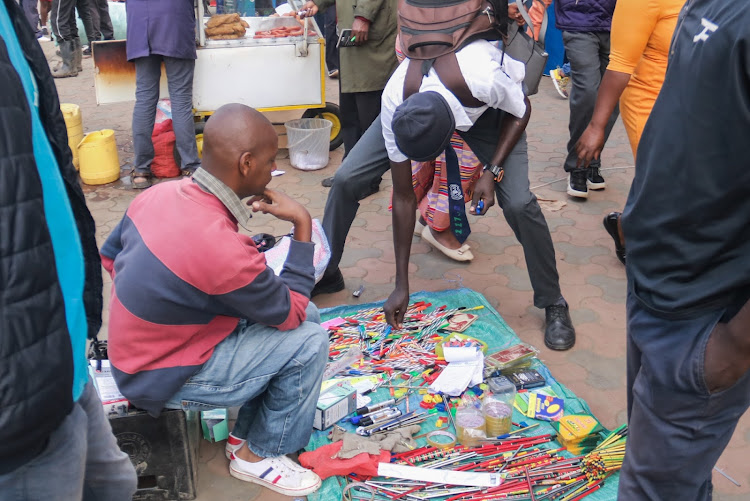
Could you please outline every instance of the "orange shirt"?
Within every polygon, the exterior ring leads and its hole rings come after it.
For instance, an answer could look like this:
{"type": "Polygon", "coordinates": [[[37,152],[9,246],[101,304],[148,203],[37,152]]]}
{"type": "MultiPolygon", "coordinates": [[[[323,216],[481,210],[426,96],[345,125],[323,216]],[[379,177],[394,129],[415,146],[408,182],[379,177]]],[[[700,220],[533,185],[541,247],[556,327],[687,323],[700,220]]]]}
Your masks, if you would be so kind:
{"type": "Polygon", "coordinates": [[[669,48],[680,11],[686,0],[618,0],[613,18],[611,32],[611,50],[608,70],[631,74],[631,78],[627,87],[620,100],[622,118],[630,140],[634,155],[644,126],[663,83],[667,65],[669,48]]]}

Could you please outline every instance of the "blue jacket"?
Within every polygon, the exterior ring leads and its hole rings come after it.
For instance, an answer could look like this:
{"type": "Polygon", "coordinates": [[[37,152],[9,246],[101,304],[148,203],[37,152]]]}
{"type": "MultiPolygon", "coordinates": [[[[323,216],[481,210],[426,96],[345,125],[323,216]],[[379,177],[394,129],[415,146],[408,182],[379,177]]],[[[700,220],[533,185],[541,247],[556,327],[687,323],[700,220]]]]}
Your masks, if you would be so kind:
{"type": "MultiPolygon", "coordinates": [[[[96,246],[94,221],[87,208],[72,158],[57,92],[45,56],[16,0],[0,0],[8,14],[4,21],[12,25],[14,37],[0,38],[0,180],[0,332],[0,476],[25,464],[44,449],[52,432],[56,430],[71,410],[86,380],[85,340],[86,329],[70,332],[66,320],[66,307],[52,244],[52,223],[45,213],[45,197],[35,154],[32,113],[21,75],[11,61],[11,49],[17,40],[37,87],[39,115],[57,165],[61,179],[62,196],[67,195],[83,253],[85,280],[82,298],[87,318],[89,336],[96,335],[101,325],[102,299],[101,263],[96,246]]],[[[8,31],[4,26],[0,31],[7,35],[8,31]]]]}
{"type": "Polygon", "coordinates": [[[560,31],[581,32],[593,32],[610,31],[612,18],[616,3],[616,0],[554,0],[556,22],[556,26],[560,31]]]}
{"type": "Polygon", "coordinates": [[[152,55],[158,55],[182,59],[196,59],[196,46],[195,33],[196,25],[194,5],[193,0],[128,0],[126,4],[127,32],[126,52],[128,61],[152,55]]]}

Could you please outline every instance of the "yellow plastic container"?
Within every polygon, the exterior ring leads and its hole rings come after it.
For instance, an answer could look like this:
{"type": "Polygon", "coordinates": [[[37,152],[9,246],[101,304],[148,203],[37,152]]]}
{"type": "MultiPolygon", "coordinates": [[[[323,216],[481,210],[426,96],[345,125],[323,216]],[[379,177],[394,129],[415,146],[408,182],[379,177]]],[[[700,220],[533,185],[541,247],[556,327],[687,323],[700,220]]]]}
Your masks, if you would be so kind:
{"type": "Polygon", "coordinates": [[[78,146],[80,161],[80,176],[84,183],[91,185],[99,185],[117,181],[120,176],[120,167],[114,131],[109,129],[88,133],[78,146]]]}
{"type": "Polygon", "coordinates": [[[203,143],[203,134],[198,134],[194,137],[196,137],[196,141],[199,159],[200,157],[202,160],[203,143]]]}
{"type": "Polygon", "coordinates": [[[77,170],[80,166],[80,162],[78,150],[78,144],[82,141],[84,136],[82,124],[82,118],[80,108],[78,105],[69,103],[62,103],[60,107],[63,114],[67,129],[69,144],[73,157],[73,164],[77,170]]]}

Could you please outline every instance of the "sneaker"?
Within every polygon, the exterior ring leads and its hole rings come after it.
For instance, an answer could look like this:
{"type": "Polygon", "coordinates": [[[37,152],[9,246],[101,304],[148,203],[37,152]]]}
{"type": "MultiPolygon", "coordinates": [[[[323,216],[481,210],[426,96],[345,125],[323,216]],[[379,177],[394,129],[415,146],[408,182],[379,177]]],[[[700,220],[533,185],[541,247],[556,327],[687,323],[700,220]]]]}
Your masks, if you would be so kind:
{"type": "Polygon", "coordinates": [[[84,57],[90,57],[92,54],[91,46],[89,45],[87,45],[84,49],[83,47],[82,53],[84,57]]]}
{"type": "Polygon", "coordinates": [[[315,286],[311,293],[311,297],[321,294],[329,294],[341,291],[345,288],[345,284],[343,276],[339,268],[337,268],[330,273],[326,272],[319,282],[315,286]]]}
{"type": "Polygon", "coordinates": [[[564,75],[562,70],[558,67],[557,69],[551,70],[550,73],[555,88],[560,96],[565,99],[568,99],[569,95],[568,89],[570,82],[570,78],[564,75]]]}
{"type": "Polygon", "coordinates": [[[569,306],[563,301],[549,306],[545,310],[545,314],[546,324],[544,340],[546,346],[550,349],[560,351],[568,350],[574,346],[575,342],[575,332],[569,312],[569,306]]]}
{"type": "Polygon", "coordinates": [[[587,170],[587,188],[594,190],[598,190],[606,188],[606,183],[604,179],[601,174],[599,167],[589,167],[587,170]]]}
{"type": "Polygon", "coordinates": [[[227,440],[225,447],[225,453],[227,458],[231,460],[234,459],[234,452],[235,452],[245,445],[246,441],[236,437],[230,433],[227,440]]]}
{"type": "Polygon", "coordinates": [[[567,191],[568,195],[579,198],[588,198],[588,187],[587,170],[583,169],[576,169],[568,173],[568,184],[567,191]]]}
{"type": "Polygon", "coordinates": [[[333,79],[338,79],[339,77],[339,70],[337,69],[335,69],[328,72],[328,76],[333,79]]]}
{"type": "Polygon", "coordinates": [[[48,36],[43,35],[37,39],[39,40],[37,41],[42,42],[50,42],[51,40],[52,39],[48,36]]]}
{"type": "Polygon", "coordinates": [[[316,491],[321,485],[321,478],[312,471],[304,468],[294,462],[286,456],[279,456],[264,459],[254,464],[235,457],[230,463],[230,475],[240,480],[258,484],[283,495],[292,497],[308,495],[316,491]]]}

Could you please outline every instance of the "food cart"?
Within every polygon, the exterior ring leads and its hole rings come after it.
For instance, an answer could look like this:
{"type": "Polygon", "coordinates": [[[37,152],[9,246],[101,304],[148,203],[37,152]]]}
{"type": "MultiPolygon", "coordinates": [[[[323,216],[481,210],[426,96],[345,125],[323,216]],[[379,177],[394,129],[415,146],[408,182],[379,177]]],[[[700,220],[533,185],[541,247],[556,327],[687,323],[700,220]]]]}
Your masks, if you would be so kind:
{"type": "MultiPolygon", "coordinates": [[[[296,110],[304,110],[302,118],[325,118],[333,123],[330,148],[334,149],[342,143],[339,106],[325,101],[325,41],[313,19],[308,17],[301,21],[294,16],[242,17],[247,27],[244,35],[231,39],[213,39],[206,35],[206,25],[210,19],[205,14],[202,0],[196,3],[196,31],[197,53],[193,86],[193,104],[197,127],[222,105],[229,103],[241,103],[264,112],[296,110]]],[[[95,91],[98,105],[135,100],[135,65],[126,61],[125,40],[96,42],[92,45],[95,70],[95,91]]],[[[166,78],[163,74],[161,81],[161,97],[168,97],[166,78]]]]}

